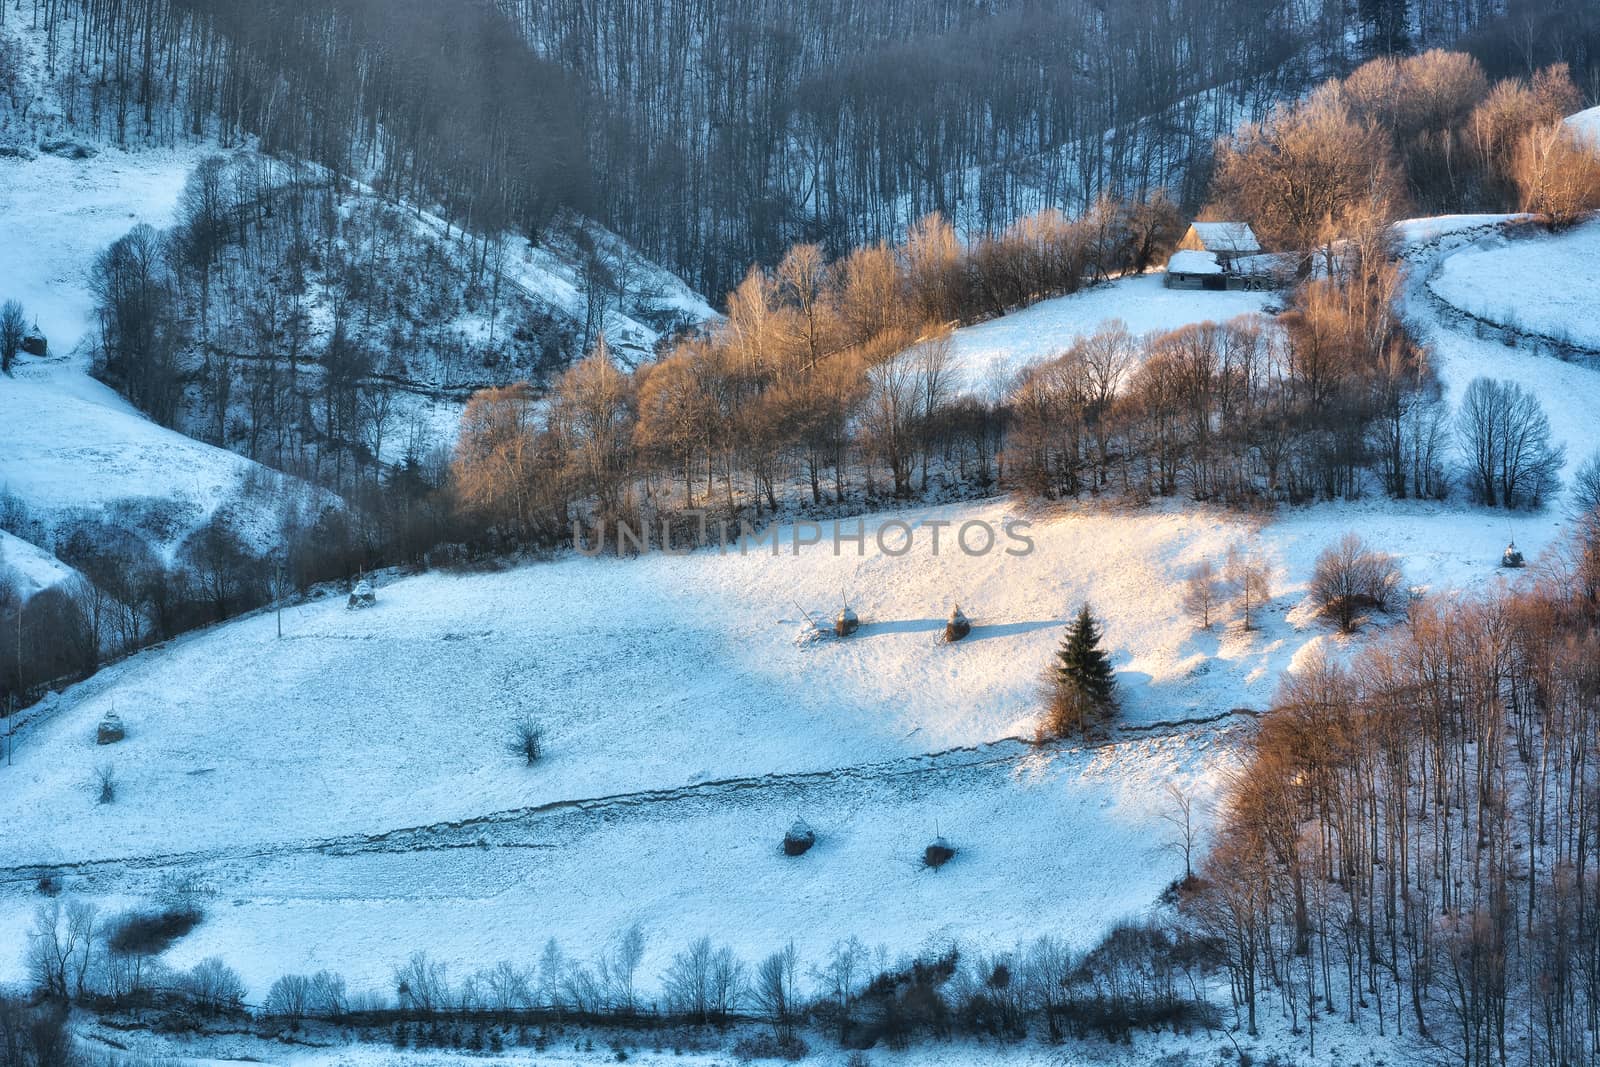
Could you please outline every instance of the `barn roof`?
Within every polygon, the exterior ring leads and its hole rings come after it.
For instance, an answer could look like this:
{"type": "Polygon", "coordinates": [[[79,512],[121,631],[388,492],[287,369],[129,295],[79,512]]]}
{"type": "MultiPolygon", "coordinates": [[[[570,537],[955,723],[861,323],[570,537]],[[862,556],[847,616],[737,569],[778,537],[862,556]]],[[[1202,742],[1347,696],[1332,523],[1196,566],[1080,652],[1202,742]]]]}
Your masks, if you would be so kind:
{"type": "Polygon", "coordinates": [[[1169,261],[1167,268],[1168,273],[1200,275],[1213,275],[1223,273],[1214,252],[1187,250],[1181,250],[1174,253],[1169,261]]]}
{"type": "Polygon", "coordinates": [[[1255,253],[1261,250],[1258,240],[1248,224],[1241,222],[1196,222],[1190,228],[1203,248],[1211,252],[1236,253],[1255,253]]]}

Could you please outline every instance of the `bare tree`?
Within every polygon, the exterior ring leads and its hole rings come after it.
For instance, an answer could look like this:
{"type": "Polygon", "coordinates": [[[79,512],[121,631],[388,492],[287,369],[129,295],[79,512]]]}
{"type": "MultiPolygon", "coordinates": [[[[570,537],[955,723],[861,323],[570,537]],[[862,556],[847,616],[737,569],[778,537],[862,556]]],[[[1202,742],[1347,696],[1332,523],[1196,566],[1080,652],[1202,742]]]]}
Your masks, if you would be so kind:
{"type": "Polygon", "coordinates": [[[1513,178],[1520,193],[1522,210],[1540,215],[1552,230],[1566,229],[1583,219],[1592,210],[1600,206],[1600,149],[1584,140],[1562,121],[1525,131],[1518,143],[1512,166],[1513,178]]]}
{"type": "Polygon", "coordinates": [[[1203,560],[1191,569],[1185,581],[1183,601],[1184,608],[1199,624],[1202,628],[1209,629],[1212,623],[1212,615],[1221,603],[1223,593],[1222,584],[1210,560],[1203,560]]]}
{"type": "Polygon", "coordinates": [[[1253,550],[1230,546],[1223,572],[1224,579],[1233,593],[1240,614],[1243,628],[1248,631],[1255,628],[1255,615],[1270,597],[1271,570],[1267,563],[1253,550]]]}
{"type": "Polygon", "coordinates": [[[1193,882],[1193,861],[1197,847],[1198,831],[1194,818],[1194,799],[1175,783],[1168,783],[1164,788],[1171,802],[1170,807],[1162,813],[1160,818],[1172,828],[1173,839],[1162,847],[1181,856],[1185,866],[1183,882],[1186,886],[1193,882]]]}
{"type": "Polygon", "coordinates": [[[712,974],[715,955],[710,937],[701,937],[692,942],[685,950],[675,954],[662,983],[668,1004],[676,1012],[690,1016],[697,1022],[707,1022],[710,1017],[712,997],[712,974]]]}
{"type": "Polygon", "coordinates": [[[1549,421],[1538,398],[1514,382],[1477,378],[1466,388],[1456,417],[1457,438],[1477,500],[1491,507],[1538,507],[1558,483],[1558,476],[1565,460],[1565,446],[1552,445],[1549,421]]]}
{"type": "Polygon", "coordinates": [[[631,1014],[636,1008],[635,982],[636,976],[645,951],[646,937],[640,924],[636,920],[618,935],[611,956],[612,970],[617,986],[616,1006],[631,1014]]]}
{"type": "Polygon", "coordinates": [[[27,331],[26,321],[23,307],[18,300],[7,300],[0,307],[0,372],[11,374],[15,358],[20,349],[27,331]]]}
{"type": "Polygon", "coordinates": [[[264,1006],[267,1013],[293,1022],[304,1018],[308,1011],[312,981],[304,975],[288,974],[277,978],[269,989],[264,1006]]]}
{"type": "Polygon", "coordinates": [[[1375,551],[1355,533],[1346,533],[1336,545],[1326,548],[1317,558],[1311,584],[1311,595],[1325,613],[1334,619],[1342,632],[1351,632],[1363,609],[1387,610],[1402,583],[1400,568],[1393,556],[1375,551]]]}
{"type": "Polygon", "coordinates": [[[796,1017],[800,1007],[797,988],[798,954],[792,940],[782,949],[766,957],[759,966],[751,995],[756,1007],[770,1022],[777,1037],[786,1038],[792,1034],[796,1017]]]}

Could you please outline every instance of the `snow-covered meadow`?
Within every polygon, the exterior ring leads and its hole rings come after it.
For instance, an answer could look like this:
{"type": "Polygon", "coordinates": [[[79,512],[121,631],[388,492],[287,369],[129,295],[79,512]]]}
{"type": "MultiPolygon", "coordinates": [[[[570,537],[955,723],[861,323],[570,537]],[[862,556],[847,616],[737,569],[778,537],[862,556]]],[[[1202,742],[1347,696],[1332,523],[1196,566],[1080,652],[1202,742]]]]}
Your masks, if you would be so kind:
{"type": "Polygon", "coordinates": [[[1265,311],[1282,298],[1271,292],[1210,292],[1166,289],[1164,272],[1159,272],[1121,278],[1070,296],[1046,300],[999,318],[957,330],[952,337],[953,384],[958,390],[984,396],[1002,394],[1018,371],[1058,355],[1109,320],[1120,320],[1133,335],[1164,331],[1203,321],[1225,321],[1240,315],[1265,311]]]}
{"type": "MultiPolygon", "coordinates": [[[[1342,656],[1372,637],[1336,638],[1304,600],[1314,556],[1347,529],[1402,557],[1408,584],[1430,591],[1487,589],[1507,576],[1494,565],[1508,539],[1535,558],[1563,532],[1561,505],[1530,515],[1378,498],[1253,516],[1179,501],[1146,508],[984,501],[866,517],[863,540],[795,547],[797,527],[779,530],[778,547],[630,560],[565,557],[488,574],[434,573],[381,584],[375,609],[349,613],[337,599],[287,609],[256,615],[148,650],[51,699],[18,737],[12,766],[0,770],[0,944],[24,942],[44,867],[110,910],[151,897],[178,874],[210,888],[207,921],[168,954],[174,966],[219,954],[242,972],[256,1001],[279,973],[332,967],[360,990],[384,991],[391,969],[417,948],[462,972],[507,959],[530,963],[548,936],[581,957],[633,920],[650,934],[646,975],[702,932],[753,958],[791,937],[810,959],[851,934],[896,954],[948,939],[989,947],[1046,931],[1088,945],[1114,921],[1149,907],[1182,866],[1169,850],[1169,783],[1195,796],[1208,822],[1251,718],[1270,702],[1282,672],[1316,652],[1342,656]],[[1123,725],[1104,744],[1033,747],[1040,677],[1071,613],[1086,601],[1101,615],[1126,705],[1123,725]],[[1257,549],[1272,568],[1272,598],[1253,633],[1225,624],[1199,631],[1180,606],[1183,575],[1237,545],[1257,549]],[[1031,552],[963,552],[957,533],[1025,521],[1031,552]],[[525,714],[546,726],[549,754],[530,769],[504,751],[512,721],[525,714]],[[865,623],[850,640],[802,641],[809,617],[828,616],[847,599],[865,623]],[[777,840],[796,817],[817,829],[819,845],[798,861],[782,857],[777,840]],[[977,625],[966,642],[941,645],[942,619],[958,602],[977,625]],[[961,851],[943,871],[923,869],[919,850],[940,833],[961,851]],[[97,805],[87,783],[109,761],[120,783],[117,804],[97,805]],[[129,736],[112,750],[94,745],[95,724],[115,710],[129,736]]],[[[152,426],[65,359],[31,365],[0,389],[0,479],[38,507],[93,508],[134,492],[214,504],[249,473],[246,461],[152,426]]],[[[1422,289],[1497,246],[1498,218],[1407,223],[1414,273],[1412,314],[1431,339],[1448,397],[1480,374],[1514,378],[1539,395],[1573,463],[1593,448],[1600,373],[1467,332],[1422,289]]],[[[1120,281],[957,332],[954,369],[964,388],[981,389],[1116,317],[1137,333],[1266,309],[1271,295],[1167,291],[1158,275],[1120,281]]],[[[34,296],[59,338],[86,329],[85,254],[66,245],[48,270],[11,255],[0,282],[46,273],[34,296]]],[[[112,214],[160,221],[181,181],[181,168],[135,189],[112,214]]],[[[23,546],[5,543],[38,585],[60,577],[23,546]]],[[[0,980],[20,976],[21,952],[0,954],[0,980]]],[[[1590,237],[1583,231],[1547,241],[1562,255],[1590,237]]],[[[41,189],[27,210],[49,214],[41,189]]],[[[1527,280],[1556,293],[1561,278],[1527,280]]]]}
{"type": "Polygon", "coordinates": [[[1452,307],[1467,314],[1516,331],[1570,344],[1591,351],[1600,350],[1600,320],[1595,314],[1600,272],[1600,221],[1591,221],[1561,235],[1526,235],[1511,239],[1491,237],[1446,258],[1428,286],[1434,294],[1452,307]]]}

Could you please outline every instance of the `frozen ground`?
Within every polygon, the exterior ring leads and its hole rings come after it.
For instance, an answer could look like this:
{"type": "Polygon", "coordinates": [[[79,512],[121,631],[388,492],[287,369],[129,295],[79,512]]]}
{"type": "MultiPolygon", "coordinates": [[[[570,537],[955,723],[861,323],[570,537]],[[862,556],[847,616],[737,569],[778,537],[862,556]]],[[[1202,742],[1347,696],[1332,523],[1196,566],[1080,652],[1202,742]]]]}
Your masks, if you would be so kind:
{"type": "Polygon", "coordinates": [[[954,386],[958,391],[998,396],[1018,371],[1066,351],[1076,339],[1091,334],[1107,320],[1120,319],[1134,335],[1169,330],[1200,321],[1225,321],[1242,314],[1262,311],[1282,298],[1278,293],[1212,292],[1166,289],[1163,271],[1119,279],[1072,295],[1043,301],[1025,309],[954,332],[954,386]]]}
{"type": "Polygon", "coordinates": [[[1600,221],[1592,221],[1563,234],[1522,236],[1511,240],[1501,237],[1488,237],[1446,258],[1428,285],[1433,293],[1452,307],[1493,324],[1573,344],[1589,350],[1600,350],[1600,318],[1595,314],[1600,272],[1600,221]]]}
{"type": "Polygon", "coordinates": [[[1577,113],[1568,117],[1565,121],[1571,129],[1575,130],[1581,136],[1600,147],[1600,107],[1595,107],[1577,113]]]}

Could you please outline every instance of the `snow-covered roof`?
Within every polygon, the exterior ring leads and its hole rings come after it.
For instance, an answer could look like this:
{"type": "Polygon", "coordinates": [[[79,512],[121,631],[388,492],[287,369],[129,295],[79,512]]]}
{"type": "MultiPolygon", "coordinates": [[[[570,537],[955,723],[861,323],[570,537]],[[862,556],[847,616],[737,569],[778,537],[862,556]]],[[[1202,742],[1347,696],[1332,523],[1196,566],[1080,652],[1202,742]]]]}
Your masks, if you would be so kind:
{"type": "Polygon", "coordinates": [[[1252,253],[1261,251],[1260,245],[1250,226],[1242,222],[1197,222],[1191,225],[1191,231],[1203,249],[1211,252],[1252,253]]]}
{"type": "Polygon", "coordinates": [[[1580,137],[1600,149],[1600,107],[1594,107],[1568,116],[1565,120],[1566,125],[1580,137]]]}
{"type": "Polygon", "coordinates": [[[1215,253],[1207,251],[1181,250],[1173,254],[1167,266],[1168,273],[1207,275],[1222,274],[1222,269],[1217,260],[1215,253]]]}
{"type": "Polygon", "coordinates": [[[1242,275],[1271,276],[1294,273],[1298,264],[1298,257],[1290,253],[1262,253],[1252,255],[1240,256],[1232,260],[1231,265],[1235,272],[1242,275]]]}

